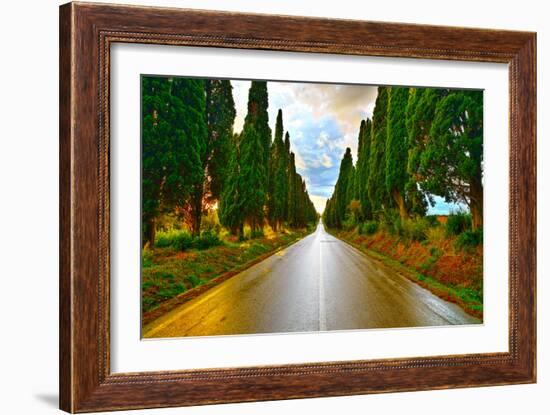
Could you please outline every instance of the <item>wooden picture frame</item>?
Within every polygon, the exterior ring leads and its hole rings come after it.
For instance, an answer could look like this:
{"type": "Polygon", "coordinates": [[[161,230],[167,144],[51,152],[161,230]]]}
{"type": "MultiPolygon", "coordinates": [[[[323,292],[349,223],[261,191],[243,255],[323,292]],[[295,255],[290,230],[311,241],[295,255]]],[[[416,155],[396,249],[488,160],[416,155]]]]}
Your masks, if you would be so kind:
{"type": "Polygon", "coordinates": [[[60,7],[60,408],[69,412],[82,412],[328,396],[526,383],[536,382],[536,318],[535,314],[536,230],[536,33],[326,19],[98,4],[70,3],[60,7]],[[110,45],[116,42],[304,52],[505,63],[509,65],[510,179],[509,352],[413,358],[297,364],[276,366],[135,373],[110,373],[109,294],[109,81],[110,45]]]}

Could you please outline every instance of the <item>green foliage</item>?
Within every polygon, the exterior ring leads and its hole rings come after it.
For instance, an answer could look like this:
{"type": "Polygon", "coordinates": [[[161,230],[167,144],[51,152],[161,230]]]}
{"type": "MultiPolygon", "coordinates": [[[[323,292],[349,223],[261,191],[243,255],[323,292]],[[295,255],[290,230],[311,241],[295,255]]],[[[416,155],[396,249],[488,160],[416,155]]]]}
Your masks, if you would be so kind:
{"type": "Polygon", "coordinates": [[[385,157],[387,134],[387,112],[389,87],[378,87],[378,92],[373,113],[371,142],[369,162],[369,174],[367,182],[368,195],[373,212],[375,212],[388,207],[388,198],[385,180],[385,166],[386,162],[385,157]]]}
{"type": "Polygon", "coordinates": [[[218,234],[213,231],[205,231],[200,234],[200,236],[195,238],[193,242],[193,246],[200,250],[208,249],[212,247],[221,245],[222,243],[221,239],[220,239],[218,234]]]}
{"type": "Polygon", "coordinates": [[[339,174],[333,194],[327,202],[323,220],[330,227],[341,227],[346,216],[346,211],[353,195],[353,191],[354,183],[353,179],[354,175],[354,167],[350,148],[348,147],[341,162],[339,174]]]}
{"type": "Polygon", "coordinates": [[[201,230],[202,232],[206,231],[210,231],[214,232],[218,234],[221,232],[221,225],[219,221],[218,214],[218,210],[210,210],[202,217],[201,226],[201,230]]]}
{"type": "Polygon", "coordinates": [[[395,204],[400,210],[401,219],[405,219],[408,209],[406,203],[406,196],[405,191],[407,183],[409,179],[407,171],[408,145],[408,141],[406,125],[406,113],[409,95],[409,88],[395,87],[391,87],[388,92],[386,140],[385,147],[385,184],[387,192],[393,199],[395,204]]]}
{"type": "Polygon", "coordinates": [[[438,248],[434,246],[433,246],[431,247],[430,248],[430,255],[434,258],[438,258],[442,255],[442,251],[438,248]]]}
{"type": "Polygon", "coordinates": [[[174,230],[166,232],[158,232],[155,246],[158,248],[166,248],[170,247],[178,251],[184,251],[195,248],[196,249],[202,250],[223,244],[221,240],[216,232],[212,230],[202,232],[200,236],[194,237],[187,231],[179,230],[174,230]]]}
{"type": "Polygon", "coordinates": [[[250,239],[256,239],[263,238],[264,236],[264,234],[263,229],[255,229],[257,230],[252,230],[250,234],[250,239]]]}
{"type": "Polygon", "coordinates": [[[291,152],[289,156],[289,170],[288,174],[289,186],[288,209],[288,221],[291,226],[297,228],[305,228],[308,224],[317,222],[317,213],[307,191],[305,182],[302,178],[301,175],[296,172],[295,159],[294,153],[291,152]]]}
{"type": "Polygon", "coordinates": [[[411,96],[407,113],[407,128],[411,145],[408,163],[408,171],[422,190],[445,198],[448,202],[459,202],[468,204],[473,215],[472,227],[476,228],[482,226],[483,199],[482,176],[483,150],[483,91],[456,91],[426,88],[413,91],[411,96]]]}
{"type": "Polygon", "coordinates": [[[427,235],[428,225],[426,221],[420,220],[404,220],[405,228],[405,234],[410,240],[421,242],[427,240],[427,235]]]}
{"type": "Polygon", "coordinates": [[[455,246],[459,249],[466,250],[470,248],[476,247],[483,243],[483,229],[477,229],[475,230],[466,230],[461,233],[458,237],[455,242],[455,246]]]}
{"type": "Polygon", "coordinates": [[[204,117],[207,123],[207,134],[204,143],[204,150],[201,154],[200,162],[203,174],[203,179],[195,183],[192,188],[189,203],[184,206],[193,235],[198,237],[201,227],[202,217],[206,206],[219,199],[228,171],[228,163],[231,152],[233,126],[235,115],[234,101],[232,95],[232,86],[228,80],[206,80],[204,93],[206,98],[204,117]]]}
{"type": "Polygon", "coordinates": [[[185,278],[185,281],[190,284],[191,287],[194,288],[205,283],[200,278],[193,274],[191,274],[185,278]]]}
{"type": "Polygon", "coordinates": [[[435,111],[438,101],[447,94],[447,90],[431,88],[411,88],[410,90],[406,114],[406,125],[408,137],[409,151],[408,155],[407,168],[409,176],[409,180],[406,186],[407,197],[410,207],[410,211],[418,215],[424,215],[427,208],[426,200],[430,197],[428,192],[418,184],[422,182],[422,177],[419,171],[420,160],[425,149],[428,140],[435,111]]]}
{"type": "Polygon", "coordinates": [[[235,105],[232,93],[232,87],[229,80],[221,80],[213,79],[206,81],[206,113],[208,129],[207,158],[207,163],[206,167],[208,180],[207,185],[209,196],[209,200],[218,200],[221,196],[226,178],[229,172],[229,166],[233,142],[233,126],[236,113],[235,105]]]}
{"type": "MultiPolygon", "coordinates": [[[[283,140],[283,125],[282,112],[280,109],[277,116],[274,141],[271,148],[269,164],[268,209],[269,221],[274,229],[279,229],[287,216],[289,189],[289,181],[287,177],[288,163],[288,156],[285,144],[283,140]]],[[[289,137],[287,132],[287,138],[289,137]]]]}
{"type": "Polygon", "coordinates": [[[437,215],[428,215],[424,218],[427,223],[429,227],[436,227],[440,226],[440,223],[438,219],[437,215]]]}
{"type": "Polygon", "coordinates": [[[359,230],[360,234],[371,235],[375,234],[378,230],[379,225],[378,222],[374,221],[365,221],[359,228],[359,230]]]}
{"type": "Polygon", "coordinates": [[[156,237],[155,244],[156,248],[161,248],[172,247],[178,250],[182,251],[191,248],[193,239],[189,232],[182,230],[174,230],[176,229],[164,232],[158,232],[156,237]]]}
{"type": "Polygon", "coordinates": [[[447,217],[447,221],[445,225],[446,235],[447,237],[460,234],[471,227],[471,217],[469,214],[462,212],[459,212],[452,214],[447,217]]]}
{"type": "Polygon", "coordinates": [[[238,234],[242,236],[242,231],[245,219],[243,206],[245,202],[242,190],[243,183],[241,173],[240,151],[239,146],[235,146],[232,152],[230,162],[229,173],[220,199],[219,208],[219,217],[220,223],[229,228],[232,234],[238,234]]]}
{"type": "Polygon", "coordinates": [[[154,263],[153,260],[153,256],[152,252],[148,249],[143,249],[142,252],[141,260],[141,264],[142,268],[147,268],[151,267],[154,263]]]}
{"type": "Polygon", "coordinates": [[[176,283],[176,284],[171,285],[168,287],[164,287],[158,290],[159,291],[155,294],[162,299],[167,299],[172,298],[186,291],[186,289],[184,285],[180,283],[176,283]]]}
{"type": "MultiPolygon", "coordinates": [[[[268,107],[268,95],[267,82],[263,81],[252,81],[248,97],[248,111],[245,120],[245,124],[252,125],[259,136],[262,150],[258,156],[262,157],[263,165],[267,167],[268,164],[272,133],[269,126],[268,107]]],[[[267,182],[263,184],[266,186],[267,182]]]]}
{"type": "Polygon", "coordinates": [[[391,234],[396,235],[394,234],[399,234],[401,226],[401,221],[398,213],[395,209],[391,208],[381,211],[378,216],[381,227],[391,234]]]}
{"type": "Polygon", "coordinates": [[[194,239],[189,233],[185,232],[179,232],[175,237],[172,242],[171,246],[175,249],[179,251],[185,251],[194,247],[194,239]]]}
{"type": "Polygon", "coordinates": [[[143,243],[154,243],[156,220],[161,212],[161,208],[165,210],[180,206],[187,200],[195,187],[201,184],[204,178],[204,172],[201,161],[206,149],[207,130],[206,125],[204,81],[195,79],[172,78],[144,76],[142,80],[142,213],[143,243]]]}
{"type": "Polygon", "coordinates": [[[356,165],[355,178],[355,193],[354,198],[360,201],[361,207],[360,219],[372,219],[372,212],[370,200],[368,194],[367,184],[369,175],[369,165],[372,129],[372,123],[370,119],[367,120],[362,120],[360,126],[358,138],[358,157],[356,165]]]}
{"type": "Polygon", "coordinates": [[[264,190],[264,186],[266,179],[266,166],[262,157],[262,141],[260,136],[253,125],[245,123],[240,145],[241,157],[241,164],[239,174],[239,179],[241,183],[240,189],[240,195],[242,202],[242,208],[245,221],[248,223],[252,230],[257,230],[263,226],[264,214],[264,207],[266,200],[266,194],[264,190]]]}
{"type": "Polygon", "coordinates": [[[413,241],[422,242],[428,240],[428,230],[430,227],[429,222],[422,218],[414,219],[402,219],[396,209],[389,209],[384,211],[381,217],[381,223],[385,230],[391,234],[396,235],[408,240],[413,241]]]}

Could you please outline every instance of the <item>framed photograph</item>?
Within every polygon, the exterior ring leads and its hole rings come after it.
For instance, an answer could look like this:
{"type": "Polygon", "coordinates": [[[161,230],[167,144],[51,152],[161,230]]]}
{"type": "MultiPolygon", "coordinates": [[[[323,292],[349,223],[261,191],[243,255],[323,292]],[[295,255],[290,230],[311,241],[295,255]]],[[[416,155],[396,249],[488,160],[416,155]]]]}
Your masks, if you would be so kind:
{"type": "Polygon", "coordinates": [[[68,413],[526,383],[536,382],[535,266],[536,256],[536,37],[535,33],[99,4],[69,3],[60,7],[60,407],[68,413]]]}

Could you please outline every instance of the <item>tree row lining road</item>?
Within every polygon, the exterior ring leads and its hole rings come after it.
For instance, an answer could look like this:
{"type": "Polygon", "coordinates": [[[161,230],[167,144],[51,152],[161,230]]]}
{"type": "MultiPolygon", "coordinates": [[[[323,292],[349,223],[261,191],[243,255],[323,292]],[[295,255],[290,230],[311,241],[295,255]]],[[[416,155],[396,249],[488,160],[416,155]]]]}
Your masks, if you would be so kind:
{"type": "Polygon", "coordinates": [[[320,222],[316,231],[303,239],[213,288],[202,295],[178,307],[150,324],[144,332],[144,337],[171,337],[291,332],[431,326],[481,323],[478,319],[469,315],[456,305],[441,299],[388,267],[368,257],[346,243],[327,233],[320,222]]]}

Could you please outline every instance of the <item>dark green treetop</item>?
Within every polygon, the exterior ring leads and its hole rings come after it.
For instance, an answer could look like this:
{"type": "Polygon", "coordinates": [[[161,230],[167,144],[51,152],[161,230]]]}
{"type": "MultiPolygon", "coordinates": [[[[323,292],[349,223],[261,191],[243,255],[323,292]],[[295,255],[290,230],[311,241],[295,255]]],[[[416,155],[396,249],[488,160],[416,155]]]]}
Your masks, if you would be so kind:
{"type": "Polygon", "coordinates": [[[472,225],[474,229],[482,226],[483,202],[482,168],[483,158],[483,91],[453,91],[439,101],[436,108],[428,139],[420,159],[418,171],[422,178],[421,186],[431,193],[442,196],[449,202],[461,202],[469,205],[472,215],[472,225]]]}
{"type": "Polygon", "coordinates": [[[387,137],[387,108],[389,87],[378,87],[378,92],[373,113],[372,126],[372,133],[369,160],[369,175],[367,181],[367,189],[372,211],[376,212],[388,207],[388,197],[386,189],[385,176],[385,149],[387,137]]]}
{"type": "Polygon", "coordinates": [[[406,186],[409,179],[407,169],[407,165],[409,148],[407,131],[406,126],[406,114],[409,96],[409,88],[399,87],[391,87],[389,91],[387,114],[387,135],[385,147],[385,183],[387,192],[392,198],[400,213],[401,218],[404,219],[408,214],[408,209],[406,203],[406,186]]]}

